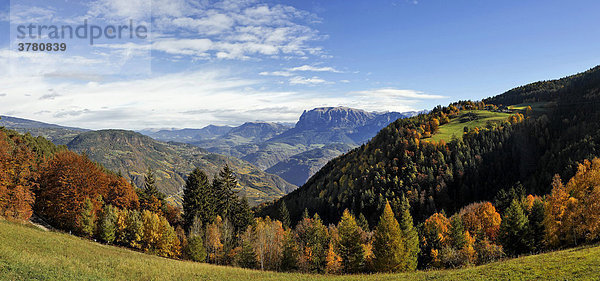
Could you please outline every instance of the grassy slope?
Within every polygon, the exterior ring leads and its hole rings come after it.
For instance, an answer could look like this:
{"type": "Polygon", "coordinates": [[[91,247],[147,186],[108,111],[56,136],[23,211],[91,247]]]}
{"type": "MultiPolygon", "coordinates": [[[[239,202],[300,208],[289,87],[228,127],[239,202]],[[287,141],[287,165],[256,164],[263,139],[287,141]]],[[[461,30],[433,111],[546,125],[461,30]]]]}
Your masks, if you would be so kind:
{"type": "Polygon", "coordinates": [[[534,280],[581,280],[600,279],[600,246],[574,249],[498,262],[483,266],[454,270],[420,272],[403,274],[386,274],[343,276],[330,276],[265,272],[182,261],[170,260],[115,247],[102,245],[69,235],[42,231],[31,227],[0,221],[0,280],[224,280],[371,280],[534,280]]]}
{"type": "Polygon", "coordinates": [[[461,138],[463,134],[464,127],[474,128],[475,127],[484,127],[490,122],[500,122],[507,119],[511,114],[506,113],[494,112],[482,110],[472,110],[463,112],[461,116],[468,113],[475,113],[478,117],[478,119],[466,122],[460,117],[452,119],[449,124],[445,124],[439,127],[439,132],[435,133],[432,137],[427,139],[431,141],[437,141],[441,140],[450,141],[454,136],[457,138],[461,138]]]}

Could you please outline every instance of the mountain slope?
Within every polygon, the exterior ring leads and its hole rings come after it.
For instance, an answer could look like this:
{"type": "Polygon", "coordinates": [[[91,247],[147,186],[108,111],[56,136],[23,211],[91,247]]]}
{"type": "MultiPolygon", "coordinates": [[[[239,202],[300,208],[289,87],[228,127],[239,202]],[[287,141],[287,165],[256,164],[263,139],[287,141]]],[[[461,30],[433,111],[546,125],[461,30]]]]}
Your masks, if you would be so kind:
{"type": "Polygon", "coordinates": [[[80,153],[84,153],[93,160],[102,164],[110,170],[122,172],[125,177],[134,181],[138,186],[142,186],[144,176],[148,168],[154,169],[159,189],[168,195],[180,195],[181,189],[188,174],[196,167],[200,168],[212,177],[227,163],[237,175],[240,185],[238,190],[241,196],[246,196],[252,204],[256,204],[277,198],[293,190],[295,186],[276,176],[268,174],[248,163],[235,158],[218,155],[188,144],[172,143],[165,143],[154,140],[149,137],[131,131],[115,130],[104,130],[83,133],[79,135],[68,144],[69,149],[80,153]]]}
{"type": "MultiPolygon", "coordinates": [[[[586,72],[558,80],[535,83],[511,90],[504,94],[479,102],[458,102],[445,107],[437,107],[430,113],[396,121],[380,131],[370,142],[348,153],[329,162],[300,188],[281,199],[288,207],[292,220],[298,220],[305,209],[311,213],[318,212],[326,222],[336,222],[345,208],[351,209],[355,214],[363,213],[372,224],[377,218],[371,214],[379,214],[386,199],[397,200],[402,194],[409,198],[415,220],[420,221],[437,211],[455,212],[466,204],[483,200],[493,201],[498,192],[523,183],[528,193],[543,195],[549,192],[553,175],[558,173],[563,179],[572,177],[579,162],[600,156],[600,66],[586,72]],[[473,127],[463,125],[461,138],[437,137],[446,125],[461,124],[460,119],[474,117],[466,114],[473,110],[478,111],[477,115],[490,116],[489,121],[473,127]],[[527,110],[528,103],[545,103],[544,107],[536,107],[539,112],[527,110]],[[518,104],[511,111],[506,105],[518,104]],[[526,119],[516,113],[527,114],[526,119]]],[[[263,209],[262,215],[276,215],[277,203],[263,209]]]]}
{"type": "Polygon", "coordinates": [[[291,183],[299,186],[303,184],[323,166],[332,159],[351,150],[352,146],[344,144],[330,144],[320,148],[316,148],[294,155],[287,159],[279,162],[265,171],[272,174],[278,175],[285,179],[291,183]]]}
{"type": "Polygon", "coordinates": [[[79,128],[62,126],[25,119],[7,116],[0,116],[0,126],[2,126],[16,131],[22,133],[31,133],[34,137],[41,136],[49,140],[58,145],[66,144],[77,135],[88,130],[79,128]]]}
{"type": "Polygon", "coordinates": [[[88,240],[57,232],[46,232],[33,227],[0,221],[0,265],[0,279],[5,280],[199,280],[348,280],[537,280],[600,280],[600,272],[592,269],[600,267],[600,246],[578,248],[524,257],[492,263],[486,265],[452,270],[444,270],[418,271],[413,273],[358,275],[324,275],[289,273],[282,273],[236,268],[162,258],[121,248],[94,243],[88,240]]]}
{"type": "Polygon", "coordinates": [[[239,146],[243,147],[248,145],[261,143],[289,129],[289,127],[285,125],[275,123],[263,122],[247,122],[239,126],[232,128],[229,132],[212,140],[208,140],[193,142],[194,145],[205,148],[210,151],[215,153],[233,156],[240,158],[244,156],[243,153],[238,152],[231,148],[239,146]]]}

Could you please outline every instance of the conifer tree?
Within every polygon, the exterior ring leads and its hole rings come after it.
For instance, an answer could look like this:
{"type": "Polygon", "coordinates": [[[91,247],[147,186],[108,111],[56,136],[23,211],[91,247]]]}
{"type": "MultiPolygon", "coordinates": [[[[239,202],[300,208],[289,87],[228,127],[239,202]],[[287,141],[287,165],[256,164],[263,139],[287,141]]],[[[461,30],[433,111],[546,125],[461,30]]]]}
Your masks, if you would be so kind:
{"type": "Polygon", "coordinates": [[[140,202],[141,208],[145,210],[149,210],[153,212],[159,212],[162,208],[164,204],[165,195],[159,191],[156,185],[156,181],[154,172],[149,168],[146,173],[144,177],[144,185],[138,194],[140,202]]]}
{"type": "Polygon", "coordinates": [[[291,223],[290,219],[290,215],[286,205],[284,201],[281,201],[279,208],[279,218],[282,223],[282,224],[286,229],[290,228],[291,223]]]}
{"type": "Polygon", "coordinates": [[[402,271],[412,271],[416,270],[417,264],[417,260],[420,249],[419,246],[419,237],[417,232],[413,225],[413,221],[412,217],[410,213],[410,205],[408,199],[403,195],[401,199],[400,212],[400,219],[399,223],[402,234],[401,235],[405,242],[404,245],[404,253],[402,271]]]}
{"type": "Polygon", "coordinates": [[[298,269],[298,257],[299,259],[298,245],[295,240],[294,233],[289,229],[285,231],[283,247],[281,266],[281,269],[285,271],[292,271],[298,269]]]}
{"type": "Polygon", "coordinates": [[[79,218],[79,225],[81,233],[88,237],[93,236],[96,231],[96,216],[93,203],[88,196],[84,201],[81,214],[79,218]]]}
{"type": "Polygon", "coordinates": [[[405,249],[405,240],[402,236],[400,226],[394,215],[389,202],[386,202],[383,213],[380,218],[375,234],[373,246],[374,262],[375,269],[380,272],[399,272],[404,264],[403,258],[405,249]]]}
{"type": "Polygon", "coordinates": [[[450,222],[449,237],[451,241],[452,245],[452,247],[458,250],[462,249],[465,246],[467,242],[465,235],[465,231],[461,216],[459,215],[455,215],[450,218],[450,222]]]}
{"type": "Polygon", "coordinates": [[[531,211],[528,217],[529,223],[529,230],[531,245],[531,249],[535,252],[541,251],[544,247],[544,237],[545,233],[544,218],[544,203],[539,199],[534,201],[531,211]]]}
{"type": "Polygon", "coordinates": [[[130,210],[127,214],[125,232],[126,240],[129,246],[136,249],[141,249],[142,243],[144,227],[141,214],[138,210],[130,210]]]}
{"type": "Polygon", "coordinates": [[[254,222],[254,215],[248,202],[245,196],[240,200],[235,200],[235,203],[232,209],[231,218],[231,222],[233,225],[236,233],[242,232],[250,225],[254,222]]]}
{"type": "Polygon", "coordinates": [[[237,186],[237,181],[235,176],[233,172],[226,163],[224,167],[215,178],[213,182],[213,188],[216,199],[216,209],[219,215],[221,215],[224,217],[229,217],[229,214],[232,210],[232,208],[235,204],[237,199],[236,194],[234,190],[237,186]]]}
{"type": "Polygon", "coordinates": [[[361,230],[357,224],[355,219],[346,208],[338,225],[339,241],[337,248],[337,252],[341,258],[344,271],[348,273],[356,273],[360,271],[364,264],[364,251],[361,244],[362,241],[361,236],[361,230]]]}
{"type": "Polygon", "coordinates": [[[116,222],[117,216],[115,207],[111,205],[105,205],[103,209],[98,230],[99,232],[99,238],[103,241],[110,244],[115,240],[116,236],[116,222]]]}
{"type": "Polygon", "coordinates": [[[358,217],[356,217],[356,220],[359,227],[363,230],[367,232],[370,230],[368,222],[366,218],[363,214],[364,213],[359,213],[358,217]]]}
{"type": "Polygon", "coordinates": [[[190,260],[198,262],[204,262],[206,258],[206,250],[204,247],[204,243],[201,235],[191,235],[188,239],[188,243],[186,248],[185,251],[186,255],[190,260]]]}
{"type": "Polygon", "coordinates": [[[308,211],[309,210],[305,208],[303,212],[302,216],[303,220],[305,218],[308,218],[306,219],[310,218],[310,216],[308,211]]]}
{"type": "Polygon", "coordinates": [[[209,225],[215,218],[215,213],[214,194],[210,193],[209,183],[206,174],[197,168],[188,176],[184,190],[183,203],[183,208],[184,214],[183,216],[185,229],[188,231],[194,222],[194,218],[197,216],[199,218],[203,225],[209,225]]]}
{"type": "Polygon", "coordinates": [[[244,268],[256,268],[257,262],[255,251],[253,247],[253,234],[252,227],[248,227],[240,236],[241,243],[241,250],[239,254],[236,258],[236,263],[240,266],[244,268]]]}
{"type": "Polygon", "coordinates": [[[523,211],[520,202],[514,199],[506,211],[505,215],[500,227],[500,233],[499,238],[507,254],[511,255],[515,255],[529,251],[528,230],[528,220],[523,211]]]}
{"type": "Polygon", "coordinates": [[[326,265],[325,272],[329,274],[336,274],[341,272],[343,260],[335,251],[332,243],[330,243],[328,249],[326,259],[326,265]]]}

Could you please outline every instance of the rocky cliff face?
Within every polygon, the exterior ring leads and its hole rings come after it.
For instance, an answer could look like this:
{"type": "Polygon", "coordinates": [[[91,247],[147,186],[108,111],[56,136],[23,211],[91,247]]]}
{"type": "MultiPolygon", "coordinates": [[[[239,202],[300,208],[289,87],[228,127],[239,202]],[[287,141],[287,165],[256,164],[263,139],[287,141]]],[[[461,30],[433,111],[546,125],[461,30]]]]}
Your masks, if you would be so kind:
{"type": "Polygon", "coordinates": [[[371,120],[374,118],[374,114],[361,110],[344,107],[326,107],[322,108],[318,108],[308,111],[304,111],[295,127],[296,129],[309,130],[325,130],[333,128],[353,128],[366,125],[371,120]]]}

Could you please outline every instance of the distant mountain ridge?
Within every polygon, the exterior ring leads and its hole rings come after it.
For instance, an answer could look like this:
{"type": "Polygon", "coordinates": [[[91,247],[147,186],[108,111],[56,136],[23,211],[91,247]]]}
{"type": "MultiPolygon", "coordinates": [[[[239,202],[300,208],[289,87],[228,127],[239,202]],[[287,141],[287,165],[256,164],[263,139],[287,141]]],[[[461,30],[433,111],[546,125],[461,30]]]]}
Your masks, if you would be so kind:
{"type": "Polygon", "coordinates": [[[67,143],[80,133],[85,132],[90,130],[80,128],[63,126],[15,117],[7,116],[0,116],[0,126],[17,131],[21,133],[26,133],[28,132],[35,136],[42,136],[56,144],[63,145],[67,143]]]}
{"type": "Polygon", "coordinates": [[[234,127],[228,126],[222,126],[211,125],[198,129],[192,129],[188,128],[184,129],[178,129],[166,130],[166,129],[154,131],[152,130],[144,130],[138,131],[143,134],[151,137],[157,140],[164,141],[169,141],[184,142],[186,143],[196,141],[211,139],[221,136],[229,132],[234,127]]]}

